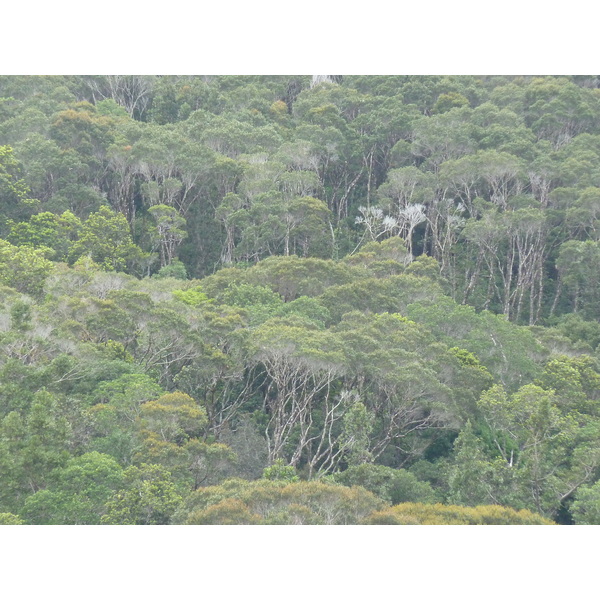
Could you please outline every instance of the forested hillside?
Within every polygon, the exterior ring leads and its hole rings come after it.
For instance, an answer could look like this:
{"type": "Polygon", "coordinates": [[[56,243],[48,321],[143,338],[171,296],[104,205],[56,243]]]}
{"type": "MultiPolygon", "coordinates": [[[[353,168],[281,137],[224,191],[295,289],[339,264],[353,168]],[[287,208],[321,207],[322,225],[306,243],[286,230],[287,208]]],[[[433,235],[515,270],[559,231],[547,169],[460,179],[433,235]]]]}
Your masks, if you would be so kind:
{"type": "Polygon", "coordinates": [[[0,89],[0,524],[232,524],[600,523],[600,79],[596,76],[541,77],[393,76],[1,76],[0,89]]]}

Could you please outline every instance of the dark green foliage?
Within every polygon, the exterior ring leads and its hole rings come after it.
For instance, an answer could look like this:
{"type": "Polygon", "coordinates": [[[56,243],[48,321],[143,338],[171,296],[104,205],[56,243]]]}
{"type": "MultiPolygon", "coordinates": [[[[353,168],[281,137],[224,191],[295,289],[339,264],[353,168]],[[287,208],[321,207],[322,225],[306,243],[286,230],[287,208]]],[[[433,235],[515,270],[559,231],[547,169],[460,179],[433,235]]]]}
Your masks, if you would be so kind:
{"type": "Polygon", "coordinates": [[[363,464],[358,466],[353,466],[344,471],[331,476],[330,479],[347,486],[359,486],[363,487],[391,504],[398,504],[404,502],[418,502],[433,503],[440,500],[429,483],[420,481],[411,473],[403,469],[394,469],[380,465],[368,464],[363,464]]]}

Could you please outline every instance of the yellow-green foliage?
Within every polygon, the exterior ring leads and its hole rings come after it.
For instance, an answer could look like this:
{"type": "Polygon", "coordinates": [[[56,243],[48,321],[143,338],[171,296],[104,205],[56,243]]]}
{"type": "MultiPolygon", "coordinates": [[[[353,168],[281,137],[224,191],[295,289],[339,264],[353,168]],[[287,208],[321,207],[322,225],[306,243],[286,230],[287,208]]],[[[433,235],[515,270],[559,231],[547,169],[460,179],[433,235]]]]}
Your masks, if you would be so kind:
{"type": "Polygon", "coordinates": [[[327,484],[316,481],[305,481],[289,483],[282,481],[261,480],[249,482],[241,480],[228,480],[221,485],[199,489],[191,499],[192,509],[183,521],[188,524],[357,524],[369,514],[384,507],[386,503],[363,488],[327,484]]]}
{"type": "Polygon", "coordinates": [[[177,289],[173,291],[173,297],[191,306],[196,307],[200,306],[202,304],[215,302],[209,298],[202,290],[200,286],[197,286],[186,290],[177,289]]]}
{"type": "Polygon", "coordinates": [[[528,510],[518,510],[497,505],[490,505],[471,507],[437,504],[404,503],[373,513],[364,520],[363,524],[386,525],[552,525],[554,522],[528,510]]]}
{"type": "Polygon", "coordinates": [[[8,513],[0,513],[0,525],[21,525],[26,523],[20,517],[12,513],[8,513]]]}
{"type": "Polygon", "coordinates": [[[174,392],[163,395],[157,399],[144,404],[141,409],[141,423],[145,431],[157,433],[166,442],[178,442],[187,437],[199,435],[207,423],[207,418],[205,409],[198,405],[193,398],[181,392],[174,392]]]}
{"type": "Polygon", "coordinates": [[[246,504],[241,500],[234,498],[228,498],[215,505],[210,506],[205,510],[194,513],[194,519],[189,523],[205,525],[237,525],[260,524],[262,520],[260,516],[251,512],[246,504]]]}
{"type": "Polygon", "coordinates": [[[21,247],[14,246],[8,242],[0,239],[0,285],[5,285],[13,288],[20,292],[32,295],[38,295],[42,293],[45,280],[53,269],[53,263],[45,258],[46,249],[36,249],[25,246],[21,247]]]}

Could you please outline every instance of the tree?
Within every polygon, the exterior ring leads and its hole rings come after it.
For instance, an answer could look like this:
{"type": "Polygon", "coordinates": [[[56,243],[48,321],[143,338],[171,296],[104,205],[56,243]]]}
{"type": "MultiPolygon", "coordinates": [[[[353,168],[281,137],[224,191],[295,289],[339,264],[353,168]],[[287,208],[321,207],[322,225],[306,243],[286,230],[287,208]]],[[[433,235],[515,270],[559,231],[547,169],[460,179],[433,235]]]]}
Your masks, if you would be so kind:
{"type": "Polygon", "coordinates": [[[354,279],[354,274],[348,266],[331,260],[325,260],[317,258],[301,258],[297,256],[274,256],[263,260],[247,272],[247,283],[269,287],[283,298],[285,302],[290,302],[301,296],[315,297],[320,295],[329,287],[348,283],[354,279]]]}
{"type": "Polygon", "coordinates": [[[108,207],[102,206],[98,212],[92,214],[83,222],[80,236],[76,243],[72,246],[70,254],[70,263],[74,262],[83,255],[87,255],[106,270],[112,270],[123,271],[131,267],[142,258],[142,251],[133,243],[126,218],[121,214],[112,212],[108,207]]]}
{"type": "Polygon", "coordinates": [[[347,469],[329,476],[328,479],[342,484],[349,487],[354,486],[360,486],[370,491],[386,502],[393,505],[405,502],[412,502],[433,503],[439,500],[438,496],[429,483],[420,481],[411,473],[403,469],[395,469],[381,465],[365,464],[351,466],[347,469]]]}
{"type": "Polygon", "coordinates": [[[6,415],[0,424],[0,464],[7,479],[0,493],[0,503],[11,511],[21,504],[27,495],[45,488],[50,474],[52,470],[65,464],[69,457],[69,447],[71,440],[71,427],[67,418],[62,413],[62,404],[56,396],[44,390],[40,390],[34,394],[32,403],[25,417],[14,411],[6,415]]]}
{"type": "Polygon", "coordinates": [[[95,102],[99,99],[104,100],[110,98],[125,108],[131,117],[142,120],[151,100],[151,95],[155,82],[155,77],[151,76],[121,75],[110,75],[108,76],[88,76],[84,78],[84,83],[87,87],[92,98],[95,102]]]}
{"type": "Polygon", "coordinates": [[[434,114],[438,114],[446,112],[454,108],[459,108],[469,105],[469,100],[461,94],[456,92],[448,92],[450,93],[440,94],[432,110],[434,114]]]}
{"type": "Polygon", "coordinates": [[[174,208],[161,204],[150,207],[148,212],[154,217],[156,224],[156,229],[160,246],[160,252],[161,268],[170,265],[176,257],[176,249],[187,236],[185,229],[186,222],[184,218],[180,216],[174,208]]]}
{"type": "Polygon", "coordinates": [[[37,206],[37,201],[29,198],[29,190],[25,182],[20,176],[20,166],[13,153],[12,147],[4,145],[0,147],[0,199],[3,205],[3,209],[0,221],[0,235],[5,236],[8,231],[8,222],[10,219],[20,221],[31,215],[35,210],[37,206]]]}
{"type": "Polygon", "coordinates": [[[130,466],[123,473],[125,485],[115,493],[106,503],[106,512],[101,518],[101,524],[128,525],[165,525],[170,523],[172,515],[180,505],[182,498],[173,481],[170,472],[158,465],[142,464],[138,466],[130,466]]]}
{"type": "Polygon", "coordinates": [[[556,261],[556,267],[559,273],[559,282],[554,303],[555,307],[562,290],[566,291],[570,297],[571,307],[573,312],[583,311],[584,315],[591,317],[597,313],[599,299],[597,282],[600,276],[600,272],[597,267],[600,254],[600,244],[591,240],[584,241],[570,240],[563,243],[560,247],[558,257],[556,261]]]}
{"type": "Polygon", "coordinates": [[[21,525],[26,523],[19,516],[11,513],[0,513],[0,525],[21,525]]]}
{"type": "Polygon", "coordinates": [[[51,258],[56,261],[66,261],[72,244],[78,237],[81,227],[81,222],[71,211],[65,211],[62,215],[46,212],[31,216],[28,222],[12,223],[10,232],[7,237],[8,241],[17,246],[30,246],[36,248],[49,248],[55,251],[51,258]]]}
{"type": "Polygon", "coordinates": [[[0,239],[0,283],[14,288],[20,292],[29,294],[33,296],[38,296],[42,293],[44,284],[54,265],[46,257],[47,249],[36,249],[25,246],[18,247],[0,239]]]}
{"type": "Polygon", "coordinates": [[[592,124],[597,117],[599,109],[597,99],[591,92],[564,79],[552,77],[539,78],[532,80],[525,90],[524,103],[524,109],[527,125],[541,138],[547,139],[553,143],[554,147],[558,148],[566,144],[577,134],[594,127],[592,124]]]}
{"type": "Polygon", "coordinates": [[[513,472],[501,462],[492,460],[487,456],[485,446],[481,439],[476,435],[469,420],[465,427],[459,434],[454,443],[452,462],[449,467],[447,476],[449,489],[447,499],[452,504],[467,506],[475,506],[492,503],[513,505],[519,502],[518,494],[515,494],[516,483],[513,472]]]}
{"type": "Polygon", "coordinates": [[[381,206],[387,209],[392,215],[397,217],[401,211],[411,204],[425,203],[430,199],[429,196],[434,196],[433,183],[434,179],[432,175],[422,171],[415,167],[405,167],[397,169],[392,169],[388,172],[386,182],[381,185],[377,190],[377,195],[381,206]]]}
{"type": "Polygon", "coordinates": [[[105,504],[123,483],[123,469],[112,457],[95,452],[91,452],[78,457],[74,457],[63,467],[52,471],[48,487],[35,493],[26,499],[22,513],[29,523],[36,524],[80,525],[89,524],[100,524],[101,518],[105,511],[105,504]]]}
{"type": "Polygon", "coordinates": [[[596,482],[594,485],[582,486],[577,492],[571,509],[575,523],[578,525],[595,525],[600,524],[600,483],[596,482]]]}
{"type": "MultiPolygon", "coordinates": [[[[265,385],[263,407],[268,416],[265,432],[268,444],[270,463],[280,458],[286,458],[292,466],[298,464],[306,449],[313,441],[319,445],[315,453],[318,457],[332,425],[339,417],[335,411],[342,399],[331,398],[331,384],[344,367],[343,358],[332,335],[325,332],[306,329],[293,323],[279,323],[274,319],[264,323],[253,332],[251,343],[252,361],[263,368],[268,378],[265,385]],[[322,395],[324,408],[323,422],[320,433],[312,431],[313,417],[313,406],[322,395]]],[[[316,462],[313,456],[310,467],[314,468],[316,462]]]]}
{"type": "Polygon", "coordinates": [[[120,464],[127,465],[131,464],[134,455],[142,445],[137,429],[136,424],[141,412],[141,408],[144,404],[161,396],[163,390],[153,379],[146,375],[134,374],[126,374],[111,381],[103,382],[96,387],[92,395],[92,400],[96,403],[89,410],[92,419],[92,437],[89,448],[114,457],[120,464]]]}
{"type": "Polygon", "coordinates": [[[189,396],[180,392],[169,393],[147,403],[142,406],[138,423],[143,439],[143,446],[138,454],[139,460],[152,459],[154,463],[164,465],[172,474],[174,478],[188,482],[192,490],[203,485],[217,482],[225,468],[235,461],[235,455],[225,444],[210,444],[199,438],[204,435],[208,421],[205,410],[201,407],[189,396]]]}
{"type": "Polygon", "coordinates": [[[533,384],[527,384],[509,398],[496,386],[483,393],[479,403],[484,417],[490,428],[493,442],[503,460],[509,467],[519,470],[528,504],[542,514],[552,515],[556,513],[561,502],[568,498],[579,486],[589,480],[595,471],[598,459],[595,438],[596,427],[579,429],[577,414],[569,412],[563,416],[558,408],[554,390],[545,390],[533,384]]]}
{"type": "Polygon", "coordinates": [[[164,441],[179,444],[192,437],[199,437],[207,423],[206,413],[189,395],[179,392],[162,395],[158,399],[143,403],[140,414],[141,426],[146,434],[154,434],[164,441]]]}
{"type": "Polygon", "coordinates": [[[296,470],[293,466],[285,465],[284,459],[277,459],[271,466],[264,469],[262,477],[267,480],[272,481],[278,481],[295,482],[299,480],[296,470]]]}
{"type": "Polygon", "coordinates": [[[364,524],[371,525],[377,524],[382,525],[518,525],[554,525],[554,522],[530,511],[525,509],[517,511],[511,508],[492,505],[493,506],[462,507],[450,505],[434,504],[403,503],[370,515],[365,519],[364,524]]]}
{"type": "Polygon", "coordinates": [[[441,114],[428,117],[423,117],[413,124],[413,140],[411,146],[411,153],[420,161],[427,161],[424,163],[436,172],[440,164],[450,159],[455,159],[470,153],[474,150],[475,143],[470,134],[468,123],[471,110],[467,107],[455,108],[441,114]]]}
{"type": "Polygon", "coordinates": [[[321,482],[290,482],[278,480],[261,480],[249,482],[241,480],[229,480],[218,486],[198,490],[189,497],[175,518],[176,522],[189,524],[357,524],[366,516],[383,507],[386,503],[363,488],[345,486],[321,482]]]}
{"type": "MultiPolygon", "coordinates": [[[[349,312],[334,329],[345,356],[346,372],[344,387],[357,393],[372,419],[372,433],[369,437],[368,453],[375,459],[388,455],[398,466],[412,457],[413,452],[420,453],[422,448],[416,449],[410,444],[416,432],[442,425],[448,417],[448,411],[444,408],[449,394],[448,388],[438,379],[435,366],[438,351],[428,333],[417,324],[398,314],[385,313],[372,315],[349,312]]],[[[364,436],[367,423],[363,422],[354,435],[359,433],[364,436]]],[[[361,409],[358,405],[353,416],[357,417],[361,409]]],[[[348,427],[348,434],[357,427],[348,427]]],[[[346,425],[351,425],[350,417],[346,425]]]]}

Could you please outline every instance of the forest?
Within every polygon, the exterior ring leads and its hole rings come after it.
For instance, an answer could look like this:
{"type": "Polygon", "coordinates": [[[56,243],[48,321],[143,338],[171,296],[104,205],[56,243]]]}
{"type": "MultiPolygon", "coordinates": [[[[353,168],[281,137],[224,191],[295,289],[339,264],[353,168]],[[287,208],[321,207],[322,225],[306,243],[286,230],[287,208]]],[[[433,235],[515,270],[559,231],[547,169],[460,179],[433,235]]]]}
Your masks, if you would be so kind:
{"type": "Polygon", "coordinates": [[[600,76],[70,76],[10,76],[0,77],[0,524],[62,525],[325,524],[600,524],[600,76]]]}

